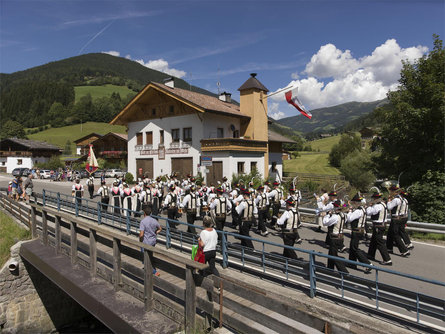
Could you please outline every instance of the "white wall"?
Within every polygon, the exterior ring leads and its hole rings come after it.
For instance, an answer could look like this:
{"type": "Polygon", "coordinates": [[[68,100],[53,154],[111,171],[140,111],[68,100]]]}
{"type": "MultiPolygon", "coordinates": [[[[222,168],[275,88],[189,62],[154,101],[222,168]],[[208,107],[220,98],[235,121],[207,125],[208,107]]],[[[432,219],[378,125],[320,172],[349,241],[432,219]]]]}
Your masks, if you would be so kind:
{"type": "Polygon", "coordinates": [[[49,161],[49,158],[43,157],[7,157],[6,163],[7,169],[7,173],[11,173],[15,168],[33,168],[33,167],[36,163],[40,163],[49,161]],[[21,159],[23,163],[19,165],[17,161],[21,159]]]}
{"type": "Polygon", "coordinates": [[[200,161],[200,150],[201,146],[200,141],[203,137],[203,126],[202,122],[196,114],[187,115],[135,122],[128,123],[128,171],[137,176],[136,169],[136,158],[153,158],[153,170],[154,177],[165,174],[171,174],[171,158],[180,158],[193,157],[193,174],[196,175],[198,171],[197,165],[200,161]],[[188,128],[192,127],[192,145],[188,150],[187,154],[165,154],[165,160],[158,160],[158,155],[141,155],[135,148],[137,142],[136,133],[143,133],[143,144],[146,144],[146,132],[153,131],[153,149],[157,149],[160,142],[160,130],[164,130],[164,144],[167,151],[172,142],[171,130],[178,128],[180,131],[180,144],[182,147],[183,141],[183,128],[188,128]]]}
{"type": "Polygon", "coordinates": [[[206,113],[202,116],[204,116],[204,134],[203,139],[212,138],[217,138],[217,128],[223,128],[224,132],[224,138],[233,138],[233,133],[230,129],[230,125],[234,125],[236,130],[240,131],[240,121],[238,118],[219,115],[211,113],[206,113]]]}

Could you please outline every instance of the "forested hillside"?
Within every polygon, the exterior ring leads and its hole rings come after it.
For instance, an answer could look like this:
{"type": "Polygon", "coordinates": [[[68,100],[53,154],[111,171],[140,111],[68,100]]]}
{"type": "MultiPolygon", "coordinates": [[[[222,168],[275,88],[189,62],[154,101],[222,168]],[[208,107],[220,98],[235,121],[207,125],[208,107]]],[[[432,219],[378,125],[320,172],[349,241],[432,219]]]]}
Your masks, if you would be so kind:
{"type": "MultiPolygon", "coordinates": [[[[110,121],[115,114],[120,111],[129,100],[133,96],[150,81],[161,82],[170,75],[146,67],[136,62],[127,59],[99,53],[83,55],[53,62],[26,70],[9,74],[0,74],[0,93],[1,107],[0,114],[3,124],[10,120],[15,121],[29,128],[42,126],[48,124],[55,126],[60,126],[76,124],[86,120],[104,122],[110,121]],[[109,96],[93,100],[91,96],[86,95],[75,101],[74,86],[101,86],[106,84],[129,87],[135,94],[125,96],[115,93],[109,96]]],[[[216,95],[208,91],[191,85],[181,79],[175,78],[175,85],[180,88],[184,88],[210,95],[216,95]]]]}

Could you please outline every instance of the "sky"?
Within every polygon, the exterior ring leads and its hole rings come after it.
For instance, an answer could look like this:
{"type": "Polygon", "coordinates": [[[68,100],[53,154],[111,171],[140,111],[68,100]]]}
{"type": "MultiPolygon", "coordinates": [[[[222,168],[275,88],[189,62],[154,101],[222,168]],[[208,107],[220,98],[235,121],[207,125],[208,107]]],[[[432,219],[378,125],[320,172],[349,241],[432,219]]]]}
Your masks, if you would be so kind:
{"type": "MultiPolygon", "coordinates": [[[[388,91],[397,89],[402,60],[412,62],[433,49],[433,33],[444,39],[445,0],[318,0],[272,1],[268,0],[230,1],[116,1],[110,0],[42,1],[0,0],[0,73],[11,73],[82,54],[101,52],[129,59],[151,68],[171,74],[215,93],[226,91],[232,93],[232,98],[239,100],[238,88],[248,79],[251,73],[257,73],[257,77],[272,93],[287,87],[298,88],[298,97],[308,110],[354,101],[367,102],[385,98],[388,91]]],[[[276,119],[300,114],[297,110],[285,102],[284,91],[268,98],[268,111],[270,116],[276,119]]]]}

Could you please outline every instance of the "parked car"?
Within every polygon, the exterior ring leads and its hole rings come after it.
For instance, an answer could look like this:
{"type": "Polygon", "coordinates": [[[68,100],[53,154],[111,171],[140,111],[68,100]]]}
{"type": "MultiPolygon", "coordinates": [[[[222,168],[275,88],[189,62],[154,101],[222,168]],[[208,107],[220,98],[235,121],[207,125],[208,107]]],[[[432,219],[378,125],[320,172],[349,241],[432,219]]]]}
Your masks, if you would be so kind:
{"type": "Polygon", "coordinates": [[[98,170],[94,172],[93,175],[94,178],[100,178],[102,174],[104,171],[105,170],[98,170]]]}
{"type": "Polygon", "coordinates": [[[79,171],[75,170],[74,172],[73,170],[73,179],[80,178],[80,179],[84,178],[88,178],[89,177],[89,173],[85,170],[81,170],[79,171]]]}
{"type": "Polygon", "coordinates": [[[51,177],[50,170],[40,170],[40,178],[43,179],[50,179],[51,177]]]}
{"type": "Polygon", "coordinates": [[[116,178],[117,177],[121,177],[125,176],[125,172],[123,170],[119,169],[108,169],[107,171],[106,169],[105,177],[112,177],[116,178]]]}
{"type": "Polygon", "coordinates": [[[29,168],[16,168],[12,171],[12,175],[15,176],[15,177],[20,175],[21,176],[28,176],[28,175],[30,172],[29,168]]]}

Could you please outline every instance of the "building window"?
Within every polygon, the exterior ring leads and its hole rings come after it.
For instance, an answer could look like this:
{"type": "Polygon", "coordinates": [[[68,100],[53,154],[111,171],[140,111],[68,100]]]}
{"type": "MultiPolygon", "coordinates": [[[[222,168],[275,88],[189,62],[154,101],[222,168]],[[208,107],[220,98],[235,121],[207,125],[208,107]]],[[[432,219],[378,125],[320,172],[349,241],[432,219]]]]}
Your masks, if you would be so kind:
{"type": "Polygon", "coordinates": [[[250,164],[251,169],[250,167],[251,172],[255,170],[257,170],[257,163],[256,161],[252,161],[250,164]]]}
{"type": "Polygon", "coordinates": [[[151,130],[150,132],[146,132],[146,144],[148,145],[152,145],[153,143],[153,133],[151,130]]]}
{"type": "Polygon", "coordinates": [[[156,110],[154,107],[152,110],[152,114],[153,116],[156,115],[156,110]]]}
{"type": "Polygon", "coordinates": [[[142,133],[136,133],[137,145],[143,145],[143,140],[142,133]]]}
{"type": "Polygon", "coordinates": [[[160,130],[160,145],[164,145],[164,130],[160,130]]]}
{"type": "Polygon", "coordinates": [[[217,138],[224,138],[224,129],[222,128],[217,128],[217,138]]]}
{"type": "Polygon", "coordinates": [[[184,128],[183,131],[183,141],[186,142],[191,142],[192,140],[192,128],[184,128]]]}
{"type": "Polygon", "coordinates": [[[244,174],[244,164],[246,163],[242,162],[238,162],[237,166],[238,174],[244,174]]]}
{"type": "Polygon", "coordinates": [[[235,130],[234,132],[233,130],[233,138],[239,138],[239,130],[235,130]]]}
{"type": "Polygon", "coordinates": [[[179,142],[179,135],[180,137],[179,129],[173,129],[171,130],[172,140],[174,142],[179,142]]]}
{"type": "Polygon", "coordinates": [[[22,159],[17,159],[17,165],[22,165],[23,163],[22,159]]]}
{"type": "Polygon", "coordinates": [[[170,113],[174,113],[174,106],[172,105],[169,106],[169,111],[170,113]]]}

